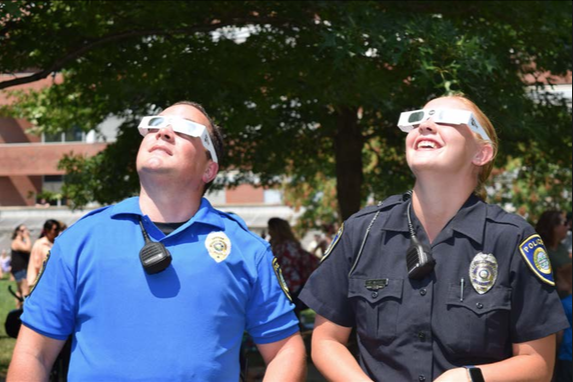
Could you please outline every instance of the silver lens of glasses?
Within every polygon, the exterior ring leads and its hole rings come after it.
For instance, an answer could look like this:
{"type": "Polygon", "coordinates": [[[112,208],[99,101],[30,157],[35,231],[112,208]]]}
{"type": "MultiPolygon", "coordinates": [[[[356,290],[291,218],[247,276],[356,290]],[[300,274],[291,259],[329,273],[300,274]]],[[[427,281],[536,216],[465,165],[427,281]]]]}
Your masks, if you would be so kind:
{"type": "Polygon", "coordinates": [[[411,113],[408,118],[408,123],[413,123],[413,124],[421,122],[424,116],[424,111],[419,111],[411,113]]]}
{"type": "Polygon", "coordinates": [[[151,126],[160,126],[164,121],[165,120],[164,117],[154,117],[150,119],[148,125],[151,126]]]}

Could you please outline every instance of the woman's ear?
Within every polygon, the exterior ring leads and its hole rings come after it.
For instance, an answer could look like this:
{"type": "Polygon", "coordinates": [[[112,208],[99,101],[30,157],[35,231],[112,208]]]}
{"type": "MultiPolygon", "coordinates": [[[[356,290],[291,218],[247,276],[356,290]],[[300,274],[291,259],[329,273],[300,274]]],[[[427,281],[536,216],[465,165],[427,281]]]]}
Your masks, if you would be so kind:
{"type": "Polygon", "coordinates": [[[211,160],[208,163],[208,164],[202,177],[202,179],[205,184],[209,183],[214,180],[218,172],[219,168],[219,164],[211,160]]]}
{"type": "Polygon", "coordinates": [[[480,167],[483,166],[488,163],[493,159],[493,147],[488,143],[483,143],[485,144],[481,144],[472,161],[473,164],[480,167]]]}

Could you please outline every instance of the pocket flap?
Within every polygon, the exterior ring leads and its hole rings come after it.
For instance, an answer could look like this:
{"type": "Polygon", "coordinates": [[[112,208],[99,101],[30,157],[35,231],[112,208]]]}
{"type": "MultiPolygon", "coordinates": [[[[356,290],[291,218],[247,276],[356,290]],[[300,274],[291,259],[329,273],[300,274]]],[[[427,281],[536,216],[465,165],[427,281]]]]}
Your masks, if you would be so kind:
{"type": "Polygon", "coordinates": [[[386,279],[382,277],[374,279],[369,278],[349,277],[349,289],[348,296],[349,298],[356,297],[360,297],[365,299],[371,303],[375,303],[384,299],[389,298],[402,299],[403,283],[403,279],[386,279]]]}
{"type": "Polygon", "coordinates": [[[447,302],[448,306],[459,306],[464,307],[472,311],[477,315],[481,315],[488,312],[496,310],[511,310],[511,288],[500,286],[496,286],[484,294],[481,295],[476,292],[471,285],[465,287],[463,294],[463,301],[461,301],[461,293],[459,284],[450,284],[447,302]]]}

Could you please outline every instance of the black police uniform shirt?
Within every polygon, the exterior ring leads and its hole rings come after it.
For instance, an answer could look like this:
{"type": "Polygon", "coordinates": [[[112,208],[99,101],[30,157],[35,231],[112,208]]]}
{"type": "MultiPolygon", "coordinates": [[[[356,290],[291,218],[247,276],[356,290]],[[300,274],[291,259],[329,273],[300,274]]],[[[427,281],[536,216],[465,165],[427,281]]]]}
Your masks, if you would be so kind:
{"type": "MultiPolygon", "coordinates": [[[[495,205],[488,205],[473,194],[432,243],[431,248],[436,263],[433,273],[419,281],[408,278],[405,254],[411,243],[407,220],[407,201],[405,196],[391,196],[379,207],[368,207],[347,219],[328,256],[310,278],[300,296],[301,300],[323,317],[343,327],[356,327],[361,368],[374,380],[397,381],[432,381],[447,370],[461,366],[493,363],[512,357],[512,344],[540,339],[569,326],[554,287],[539,277],[520,253],[519,246],[535,233],[532,227],[517,215],[507,213],[495,205]],[[497,280],[485,294],[477,293],[469,279],[469,269],[473,259],[479,252],[494,255],[498,264],[497,280]],[[373,224],[356,269],[350,274],[367,229],[377,211],[381,212],[373,224]],[[462,278],[466,281],[462,292],[462,278]]],[[[412,211],[411,215],[416,235],[422,243],[430,246],[424,230],[412,211]]]]}

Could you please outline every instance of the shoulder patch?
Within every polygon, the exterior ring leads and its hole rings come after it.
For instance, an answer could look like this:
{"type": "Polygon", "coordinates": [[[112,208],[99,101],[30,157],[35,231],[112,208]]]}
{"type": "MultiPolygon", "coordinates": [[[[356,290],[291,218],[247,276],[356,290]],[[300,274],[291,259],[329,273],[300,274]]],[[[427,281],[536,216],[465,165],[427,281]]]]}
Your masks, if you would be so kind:
{"type": "Polygon", "coordinates": [[[44,272],[45,269],[48,261],[50,257],[51,251],[48,251],[47,255],[42,264],[42,266],[32,285],[30,287],[29,293],[27,297],[31,295],[39,281],[44,272]]]}
{"type": "Polygon", "coordinates": [[[288,286],[286,283],[286,281],[283,276],[281,268],[277,258],[274,258],[272,263],[273,269],[278,280],[280,286],[282,290],[291,303],[293,302],[288,286]]]}
{"type": "Polygon", "coordinates": [[[550,285],[555,286],[551,264],[545,247],[541,238],[538,234],[535,234],[530,236],[520,244],[519,249],[523,257],[530,268],[542,281],[550,285]]]}
{"type": "Polygon", "coordinates": [[[332,252],[332,251],[335,247],[339,241],[343,233],[344,229],[344,224],[343,222],[340,228],[328,247],[325,252],[321,260],[321,263],[325,261],[329,256],[332,252]]]}

